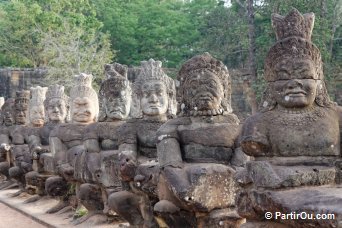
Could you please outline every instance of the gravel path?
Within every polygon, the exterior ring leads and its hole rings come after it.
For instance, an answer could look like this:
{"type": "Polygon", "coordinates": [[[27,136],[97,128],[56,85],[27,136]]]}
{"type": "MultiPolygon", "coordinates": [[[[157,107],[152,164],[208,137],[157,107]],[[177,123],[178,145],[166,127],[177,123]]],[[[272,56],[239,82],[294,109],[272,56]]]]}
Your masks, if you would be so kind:
{"type": "Polygon", "coordinates": [[[0,203],[0,228],[44,228],[46,227],[42,225],[29,218],[7,206],[4,204],[0,203]]]}

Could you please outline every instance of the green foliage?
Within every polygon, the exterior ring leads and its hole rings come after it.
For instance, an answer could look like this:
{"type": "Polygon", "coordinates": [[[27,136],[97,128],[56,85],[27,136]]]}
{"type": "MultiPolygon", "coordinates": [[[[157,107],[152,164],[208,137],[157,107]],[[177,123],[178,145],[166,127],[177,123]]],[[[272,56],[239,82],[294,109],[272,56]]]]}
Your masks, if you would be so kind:
{"type": "Polygon", "coordinates": [[[1,52],[0,59],[0,65],[22,67],[46,67],[48,70],[48,82],[61,83],[66,85],[70,85],[70,81],[73,76],[82,72],[91,73],[98,77],[103,76],[103,64],[110,62],[113,55],[110,47],[109,36],[100,32],[102,24],[96,17],[96,13],[94,8],[88,0],[12,0],[0,2],[0,48],[1,52]]]}
{"type": "MultiPolygon", "coordinates": [[[[258,72],[258,79],[253,87],[257,92],[257,96],[260,97],[265,83],[262,79],[264,60],[269,49],[276,41],[273,29],[271,26],[271,14],[274,13],[285,15],[294,7],[303,13],[311,12],[315,12],[315,24],[313,32],[312,41],[320,49],[324,64],[325,76],[328,83],[329,90],[333,93],[336,89],[336,81],[340,80],[341,76],[342,50],[341,46],[342,42],[342,31],[341,27],[342,21],[342,0],[295,0],[291,1],[275,0],[265,0],[263,1],[255,1],[254,6],[254,22],[256,37],[256,56],[258,72]],[[333,27],[335,24],[336,30],[334,34],[333,27]],[[321,3],[326,2],[325,8],[321,3]]],[[[248,35],[248,27],[246,9],[246,1],[242,0],[237,1],[233,0],[231,7],[225,7],[222,5],[213,9],[205,18],[206,22],[201,29],[203,31],[200,45],[203,50],[208,50],[217,57],[222,60],[231,68],[248,68],[248,50],[249,44],[248,35]]]]}
{"type": "Polygon", "coordinates": [[[104,24],[103,31],[108,31],[111,35],[111,42],[117,51],[117,61],[129,65],[140,65],[140,61],[152,58],[163,61],[165,67],[174,67],[179,65],[183,61],[192,56],[197,49],[196,42],[201,38],[199,29],[203,19],[203,15],[217,4],[215,0],[196,0],[186,3],[180,1],[138,0],[134,1],[106,0],[92,0],[97,9],[98,17],[104,24]]]}

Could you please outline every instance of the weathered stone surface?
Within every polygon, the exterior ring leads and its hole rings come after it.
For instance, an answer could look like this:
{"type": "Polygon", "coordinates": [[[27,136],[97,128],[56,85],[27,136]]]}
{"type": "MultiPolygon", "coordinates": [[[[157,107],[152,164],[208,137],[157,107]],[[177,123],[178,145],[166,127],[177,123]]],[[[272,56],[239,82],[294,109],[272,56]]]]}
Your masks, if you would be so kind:
{"type": "MultiPolygon", "coordinates": [[[[168,121],[158,131],[158,160],[162,169],[158,187],[159,201],[154,208],[160,218],[169,226],[175,227],[180,226],[186,227],[206,225],[215,223],[216,219],[212,221],[209,215],[213,209],[223,209],[229,207],[234,207],[235,199],[235,193],[238,188],[234,180],[235,170],[228,166],[234,156],[235,141],[239,133],[239,120],[231,111],[230,101],[231,97],[230,79],[227,68],[219,61],[206,54],[193,57],[184,64],[179,72],[178,79],[180,83],[179,90],[181,105],[181,117],[168,121]],[[172,208],[172,204],[176,207],[182,209],[178,212],[166,213],[167,208],[172,208]]],[[[237,224],[237,220],[231,220],[232,224],[237,224]]]]}
{"type": "Polygon", "coordinates": [[[342,193],[342,188],[323,186],[317,186],[315,187],[307,187],[296,189],[277,191],[263,191],[253,190],[247,193],[240,193],[244,196],[239,198],[241,207],[239,207],[239,214],[250,219],[253,218],[259,220],[265,220],[265,212],[271,212],[273,216],[272,221],[287,224],[296,227],[338,227],[338,223],[341,221],[342,211],[341,205],[342,201],[341,197],[342,193]],[[282,219],[280,214],[289,214],[294,213],[299,214],[303,212],[303,217],[295,218],[296,214],[291,217],[294,219],[282,219]],[[318,214],[324,214],[329,215],[333,214],[335,218],[323,219],[316,219],[310,215],[316,216],[318,214]]]}
{"type": "Polygon", "coordinates": [[[294,187],[298,187],[304,185],[322,185],[331,184],[335,183],[336,169],[335,167],[315,166],[275,166],[271,165],[266,161],[252,161],[247,164],[247,171],[250,175],[249,179],[250,178],[253,182],[256,187],[271,188],[294,187]]]}
{"type": "MultiPolygon", "coordinates": [[[[92,76],[85,74],[81,74],[75,77],[75,85],[70,92],[70,96],[71,124],[61,124],[55,127],[53,131],[50,134],[50,148],[54,158],[55,170],[57,170],[56,174],[60,176],[59,178],[54,178],[52,177],[48,178],[45,184],[45,189],[49,195],[59,196],[60,198],[61,205],[66,206],[68,205],[63,202],[70,200],[70,194],[68,195],[62,191],[54,191],[52,186],[56,186],[60,183],[68,181],[69,184],[77,182],[74,177],[74,167],[77,156],[85,151],[83,144],[83,136],[86,132],[87,125],[95,122],[98,116],[99,111],[97,94],[96,93],[91,86],[92,76]]],[[[51,211],[55,212],[63,208],[57,205],[56,208],[51,209],[51,211]]]]}
{"type": "Polygon", "coordinates": [[[174,81],[166,75],[161,67],[162,62],[151,59],[148,61],[142,61],[140,72],[135,81],[133,93],[133,103],[131,113],[134,119],[129,121],[120,127],[120,175],[126,187],[126,191],[118,192],[110,195],[109,200],[109,206],[128,221],[132,225],[143,225],[147,227],[155,227],[157,226],[153,213],[153,206],[157,200],[157,185],[159,178],[159,165],[156,161],[157,153],[156,147],[157,139],[156,133],[158,129],[168,118],[172,118],[176,113],[176,94],[174,81]],[[129,202],[126,207],[119,206],[126,202],[129,202]]]}
{"type": "Polygon", "coordinates": [[[246,120],[240,139],[242,148],[245,153],[255,158],[247,164],[246,170],[239,172],[236,177],[238,182],[244,185],[245,189],[239,193],[237,199],[238,211],[241,216],[247,218],[249,224],[259,226],[256,222],[265,221],[265,213],[270,212],[274,216],[271,222],[260,223],[266,226],[279,225],[276,223],[282,223],[292,227],[339,227],[342,222],[341,206],[342,201],[340,164],[341,160],[341,108],[334,103],[330,101],[324,82],[323,67],[319,50],[310,40],[314,22],[314,13],[301,15],[298,10],[294,9],[285,17],[276,14],[272,15],[272,23],[276,31],[278,42],[273,45],[269,51],[265,63],[265,78],[267,82],[267,87],[265,91],[260,112],[246,120]],[[323,214],[332,213],[336,216],[332,219],[317,219],[313,217],[294,219],[275,219],[276,213],[288,214],[301,213],[323,214]]]}

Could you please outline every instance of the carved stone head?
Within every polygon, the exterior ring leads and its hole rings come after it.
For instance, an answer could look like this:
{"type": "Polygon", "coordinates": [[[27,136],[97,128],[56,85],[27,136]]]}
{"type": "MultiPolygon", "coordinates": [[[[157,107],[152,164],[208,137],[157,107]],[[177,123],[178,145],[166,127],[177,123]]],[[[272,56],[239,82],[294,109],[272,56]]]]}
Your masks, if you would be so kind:
{"type": "Polygon", "coordinates": [[[180,86],[181,106],[182,112],[186,115],[220,115],[226,112],[232,112],[231,105],[231,84],[228,69],[222,62],[214,58],[208,53],[203,53],[205,54],[195,56],[183,64],[183,65],[178,75],[178,79],[180,82],[180,86]]]}
{"type": "Polygon", "coordinates": [[[44,103],[46,115],[48,116],[48,121],[55,123],[62,123],[66,122],[68,117],[69,111],[69,98],[64,92],[64,86],[63,86],[57,84],[49,86],[44,103]]]}
{"type": "Polygon", "coordinates": [[[138,75],[134,84],[134,92],[133,107],[132,114],[134,118],[149,117],[166,116],[166,115],[170,117],[175,115],[177,110],[176,97],[176,93],[174,80],[167,76],[164,72],[162,68],[162,62],[151,59],[148,61],[141,61],[141,69],[139,75],[138,75]]]}
{"type": "Polygon", "coordinates": [[[18,91],[16,92],[15,105],[15,121],[17,125],[25,125],[27,120],[28,109],[30,96],[30,91],[24,90],[22,91],[18,91]]]}
{"type": "Polygon", "coordinates": [[[314,21],[314,14],[312,13],[302,15],[295,8],[285,17],[275,14],[272,15],[272,24],[276,32],[277,42],[270,49],[265,61],[265,78],[268,83],[264,96],[262,104],[264,109],[269,110],[274,108],[277,104],[283,108],[292,109],[300,109],[312,106],[315,101],[318,106],[328,106],[330,102],[323,79],[324,79],[322,63],[320,52],[316,46],[311,41],[311,37],[314,21]]]}
{"type": "Polygon", "coordinates": [[[8,98],[2,107],[1,112],[1,114],[3,122],[4,125],[9,126],[14,125],[15,121],[14,112],[14,106],[15,100],[13,98],[8,98]]]}
{"type": "Polygon", "coordinates": [[[29,120],[31,125],[35,127],[39,127],[43,126],[45,121],[45,117],[44,102],[46,94],[48,88],[46,87],[42,87],[39,86],[35,87],[31,87],[30,89],[31,93],[31,97],[29,105],[29,120]]]}
{"type": "Polygon", "coordinates": [[[130,83],[127,78],[127,71],[128,69],[126,65],[122,65],[118,63],[112,64],[105,64],[105,70],[107,79],[102,83],[99,94],[102,100],[102,104],[101,110],[102,116],[100,117],[100,121],[106,121],[121,120],[126,119],[129,115],[130,111],[131,99],[132,93],[130,83]]]}
{"type": "Polygon", "coordinates": [[[96,93],[91,84],[92,80],[92,75],[89,75],[82,73],[79,75],[75,76],[75,86],[73,86],[70,92],[71,106],[71,119],[73,123],[77,123],[88,124],[96,121],[99,111],[98,97],[96,93]]]}

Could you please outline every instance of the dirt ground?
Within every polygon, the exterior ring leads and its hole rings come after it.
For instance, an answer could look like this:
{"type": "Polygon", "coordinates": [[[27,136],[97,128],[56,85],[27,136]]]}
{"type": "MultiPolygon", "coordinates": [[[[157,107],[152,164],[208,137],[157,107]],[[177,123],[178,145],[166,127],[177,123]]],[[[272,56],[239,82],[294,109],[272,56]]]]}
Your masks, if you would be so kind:
{"type": "Polygon", "coordinates": [[[10,208],[4,204],[0,203],[0,228],[44,228],[46,227],[42,225],[16,211],[10,208]]]}

